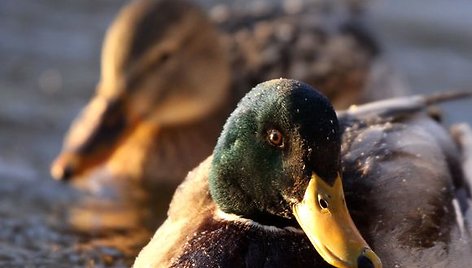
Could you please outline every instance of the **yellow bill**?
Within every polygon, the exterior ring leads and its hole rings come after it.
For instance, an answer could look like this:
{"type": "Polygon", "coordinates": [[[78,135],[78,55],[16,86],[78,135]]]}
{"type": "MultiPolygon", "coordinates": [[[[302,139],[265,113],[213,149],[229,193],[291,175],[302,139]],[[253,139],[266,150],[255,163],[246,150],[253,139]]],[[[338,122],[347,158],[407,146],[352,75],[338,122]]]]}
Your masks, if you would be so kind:
{"type": "Polygon", "coordinates": [[[336,267],[345,268],[349,267],[360,268],[381,268],[382,264],[378,256],[372,251],[355,226],[349,214],[345,201],[341,178],[338,175],[332,186],[313,173],[302,201],[293,207],[293,212],[298,222],[319,254],[330,264],[336,267]]]}

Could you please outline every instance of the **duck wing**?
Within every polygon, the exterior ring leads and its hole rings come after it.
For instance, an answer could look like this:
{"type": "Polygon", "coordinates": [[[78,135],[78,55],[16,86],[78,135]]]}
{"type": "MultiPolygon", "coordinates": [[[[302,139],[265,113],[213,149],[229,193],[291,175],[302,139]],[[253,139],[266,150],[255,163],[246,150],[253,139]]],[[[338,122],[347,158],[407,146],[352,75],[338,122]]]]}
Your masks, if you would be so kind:
{"type": "Polygon", "coordinates": [[[465,199],[459,200],[458,195],[468,183],[464,175],[462,160],[463,153],[447,129],[427,113],[428,106],[448,100],[470,96],[470,92],[461,92],[422,96],[406,97],[371,103],[354,107],[338,113],[342,134],[342,148],[343,180],[347,203],[354,221],[365,238],[381,258],[386,268],[398,265],[408,267],[431,267],[441,263],[456,267],[464,258],[458,259],[455,253],[460,252],[468,256],[471,251],[470,244],[464,242],[464,224],[460,219],[463,211],[467,209],[468,192],[465,199]]]}
{"type": "Polygon", "coordinates": [[[423,112],[430,106],[444,102],[464,98],[472,97],[472,91],[452,91],[448,92],[444,92],[428,95],[419,95],[394,98],[372,102],[361,105],[352,105],[349,109],[337,112],[340,122],[355,120],[364,120],[368,121],[375,120],[393,120],[405,117],[411,116],[417,113],[423,112]]]}

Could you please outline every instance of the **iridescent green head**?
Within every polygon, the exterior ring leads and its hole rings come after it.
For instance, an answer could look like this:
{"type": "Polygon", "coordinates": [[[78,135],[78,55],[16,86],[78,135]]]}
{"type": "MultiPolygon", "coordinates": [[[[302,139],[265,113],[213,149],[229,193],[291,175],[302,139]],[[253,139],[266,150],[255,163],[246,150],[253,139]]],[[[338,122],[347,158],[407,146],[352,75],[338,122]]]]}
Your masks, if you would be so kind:
{"type": "Polygon", "coordinates": [[[209,178],[211,195],[221,210],[227,213],[231,213],[269,225],[292,225],[298,222],[322,257],[331,264],[340,267],[380,267],[380,261],[363,239],[352,222],[345,204],[340,173],[340,135],[336,114],[328,99],[308,85],[295,80],[277,79],[260,84],[250,91],[240,102],[227,121],[216,146],[209,178]]]}

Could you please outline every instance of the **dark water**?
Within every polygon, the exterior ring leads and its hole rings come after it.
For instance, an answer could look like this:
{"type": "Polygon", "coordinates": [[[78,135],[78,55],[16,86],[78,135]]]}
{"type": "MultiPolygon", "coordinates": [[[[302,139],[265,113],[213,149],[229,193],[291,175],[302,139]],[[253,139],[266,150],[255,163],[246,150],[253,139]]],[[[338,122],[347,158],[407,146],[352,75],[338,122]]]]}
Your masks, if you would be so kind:
{"type": "MultiPolygon", "coordinates": [[[[63,135],[71,121],[92,94],[99,75],[99,61],[101,40],[107,26],[124,1],[100,0],[24,0],[1,0],[0,5],[0,243],[0,266],[15,267],[128,266],[135,253],[147,239],[154,228],[153,223],[142,223],[143,219],[151,212],[142,208],[143,199],[139,190],[124,195],[121,188],[105,188],[92,184],[85,187],[67,185],[55,182],[49,176],[49,164],[60,148],[63,135]]],[[[371,8],[368,22],[384,44],[386,58],[401,74],[413,92],[428,92],[453,88],[472,88],[472,2],[465,0],[445,0],[421,1],[397,0],[393,1],[370,1],[371,8]]],[[[472,123],[472,101],[464,101],[445,105],[448,122],[466,121],[472,123]]]]}

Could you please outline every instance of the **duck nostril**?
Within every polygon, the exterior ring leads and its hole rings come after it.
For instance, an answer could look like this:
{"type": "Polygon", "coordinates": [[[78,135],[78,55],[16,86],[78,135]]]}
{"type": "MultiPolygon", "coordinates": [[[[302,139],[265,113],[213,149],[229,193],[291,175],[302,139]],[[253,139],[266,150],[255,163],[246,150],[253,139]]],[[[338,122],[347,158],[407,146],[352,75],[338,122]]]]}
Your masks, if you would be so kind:
{"type": "Polygon", "coordinates": [[[73,176],[73,172],[74,174],[72,166],[68,165],[63,169],[61,180],[67,181],[71,179],[73,176]]]}
{"type": "Polygon", "coordinates": [[[52,177],[57,180],[63,181],[67,181],[71,179],[72,178],[74,174],[73,167],[70,165],[60,166],[62,165],[56,164],[55,164],[52,169],[51,172],[52,177]]]}
{"type": "Polygon", "coordinates": [[[375,268],[374,264],[372,262],[369,258],[364,255],[360,255],[357,260],[357,267],[360,268],[375,268]]]}

